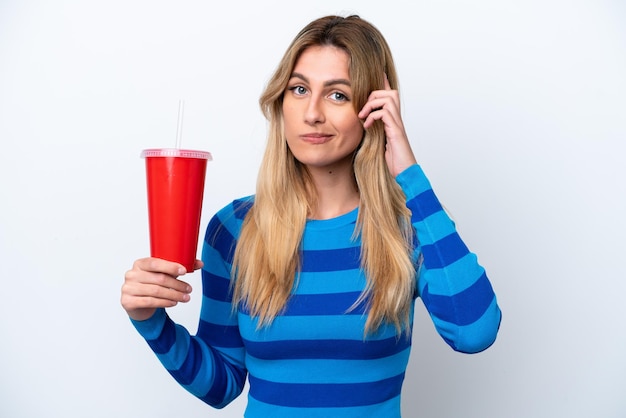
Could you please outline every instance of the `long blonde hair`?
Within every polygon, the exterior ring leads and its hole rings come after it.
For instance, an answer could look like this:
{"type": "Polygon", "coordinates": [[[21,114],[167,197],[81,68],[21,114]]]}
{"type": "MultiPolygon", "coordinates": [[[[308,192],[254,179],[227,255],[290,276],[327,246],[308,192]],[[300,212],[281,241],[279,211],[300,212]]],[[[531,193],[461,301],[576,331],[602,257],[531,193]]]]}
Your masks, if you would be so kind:
{"type": "MultiPolygon", "coordinates": [[[[259,100],[263,113],[269,122],[268,141],[259,172],[254,203],[244,221],[234,256],[233,266],[234,298],[235,306],[245,304],[251,315],[258,317],[260,326],[267,325],[283,310],[295,286],[299,269],[299,251],[306,220],[316,200],[315,188],[306,168],[296,160],[289,150],[283,134],[282,100],[287,84],[297,60],[304,50],[312,46],[331,45],[345,50],[350,58],[349,71],[353,96],[352,100],[356,113],[364,106],[371,91],[383,88],[385,73],[392,88],[397,89],[397,76],[389,47],[380,32],[370,24],[356,16],[343,17],[327,16],[311,22],[293,40],[259,100]]],[[[360,201],[355,236],[361,235],[361,264],[367,279],[366,288],[354,306],[363,301],[368,303],[368,317],[365,333],[373,332],[383,323],[392,323],[399,332],[409,333],[409,312],[414,290],[415,267],[412,259],[413,233],[404,194],[389,171],[384,157],[386,140],[383,125],[380,121],[366,131],[353,162],[355,179],[360,195],[360,201]]]]}

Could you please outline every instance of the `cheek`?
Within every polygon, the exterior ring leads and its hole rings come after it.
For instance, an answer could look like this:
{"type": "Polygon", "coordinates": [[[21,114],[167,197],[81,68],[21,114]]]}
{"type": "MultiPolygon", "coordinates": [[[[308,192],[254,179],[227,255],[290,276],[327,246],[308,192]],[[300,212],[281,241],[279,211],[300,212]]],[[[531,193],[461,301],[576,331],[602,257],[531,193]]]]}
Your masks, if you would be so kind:
{"type": "Polygon", "coordinates": [[[345,134],[353,141],[359,143],[362,139],[364,134],[364,130],[361,122],[358,118],[354,118],[351,122],[346,124],[344,130],[345,134]]]}
{"type": "Polygon", "coordinates": [[[296,109],[293,105],[285,104],[283,104],[282,109],[282,122],[285,127],[289,126],[289,125],[294,123],[296,119],[295,120],[296,109]]]}
{"type": "Polygon", "coordinates": [[[282,116],[280,122],[282,125],[283,134],[286,135],[290,128],[290,124],[293,119],[292,119],[290,110],[287,106],[283,106],[282,116]]]}

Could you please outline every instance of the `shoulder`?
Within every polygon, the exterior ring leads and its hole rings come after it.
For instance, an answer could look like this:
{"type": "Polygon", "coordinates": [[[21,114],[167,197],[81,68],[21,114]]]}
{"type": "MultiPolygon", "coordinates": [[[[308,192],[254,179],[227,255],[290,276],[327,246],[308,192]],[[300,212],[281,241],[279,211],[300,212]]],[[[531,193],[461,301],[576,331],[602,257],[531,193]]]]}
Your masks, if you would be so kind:
{"type": "Polygon", "coordinates": [[[216,212],[209,222],[205,236],[205,241],[210,242],[222,238],[236,239],[238,236],[245,217],[254,203],[254,196],[252,195],[234,200],[216,212]]]}
{"type": "Polygon", "coordinates": [[[245,217],[252,206],[254,202],[254,195],[248,196],[233,200],[232,202],[225,206],[216,213],[213,219],[217,218],[222,222],[228,221],[228,220],[233,218],[236,220],[242,221],[245,217]]]}

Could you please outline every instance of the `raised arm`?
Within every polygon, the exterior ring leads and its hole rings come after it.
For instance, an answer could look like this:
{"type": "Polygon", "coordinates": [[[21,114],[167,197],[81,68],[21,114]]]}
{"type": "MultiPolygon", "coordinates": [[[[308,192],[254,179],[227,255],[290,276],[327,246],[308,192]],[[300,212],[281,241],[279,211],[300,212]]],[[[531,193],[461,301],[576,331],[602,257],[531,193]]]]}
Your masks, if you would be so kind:
{"type": "Polygon", "coordinates": [[[385,156],[390,173],[395,177],[407,196],[407,205],[412,213],[412,221],[419,243],[417,255],[422,261],[417,280],[417,289],[439,333],[452,348],[461,352],[472,353],[484,350],[494,342],[499,328],[501,313],[493,290],[485,271],[478,263],[476,255],[470,252],[456,230],[454,223],[447,215],[433,191],[412,150],[402,120],[398,91],[391,88],[389,82],[385,76],[384,89],[373,91],[358,115],[363,121],[365,130],[377,120],[383,121],[386,139],[385,156]]]}
{"type": "Polygon", "coordinates": [[[459,235],[453,222],[446,213],[432,189],[428,180],[419,166],[415,164],[404,171],[396,178],[407,196],[407,205],[412,212],[412,222],[416,231],[419,243],[417,250],[422,261],[418,275],[417,290],[427,309],[439,334],[456,351],[467,353],[475,353],[485,350],[495,341],[501,319],[501,313],[494,291],[483,267],[478,263],[477,256],[469,250],[459,235]]]}

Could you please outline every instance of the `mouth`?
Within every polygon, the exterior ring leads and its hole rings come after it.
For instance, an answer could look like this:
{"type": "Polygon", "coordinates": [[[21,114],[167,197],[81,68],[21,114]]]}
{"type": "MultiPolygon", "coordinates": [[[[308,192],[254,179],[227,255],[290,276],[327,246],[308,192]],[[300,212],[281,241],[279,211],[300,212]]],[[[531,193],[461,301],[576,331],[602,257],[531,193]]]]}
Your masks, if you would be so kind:
{"type": "Polygon", "coordinates": [[[313,144],[321,144],[325,143],[329,141],[333,138],[333,135],[329,134],[317,133],[308,133],[306,134],[300,135],[300,139],[304,141],[305,142],[313,144]]]}

